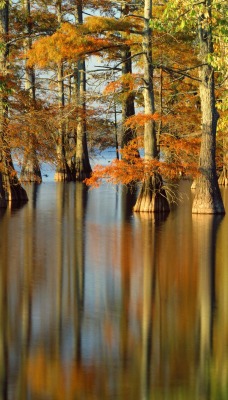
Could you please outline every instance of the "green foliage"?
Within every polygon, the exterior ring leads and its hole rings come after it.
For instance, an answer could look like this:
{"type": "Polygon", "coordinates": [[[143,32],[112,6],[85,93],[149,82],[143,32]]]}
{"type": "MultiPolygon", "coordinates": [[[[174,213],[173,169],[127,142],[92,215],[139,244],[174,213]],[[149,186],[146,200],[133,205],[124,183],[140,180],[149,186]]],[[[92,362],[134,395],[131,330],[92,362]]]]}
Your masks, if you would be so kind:
{"type": "Polygon", "coordinates": [[[0,0],[0,9],[3,9],[5,7],[6,1],[4,0],[0,0]]]}
{"type": "Polygon", "coordinates": [[[227,22],[228,18],[228,2],[221,0],[212,1],[211,15],[205,4],[200,2],[196,2],[193,0],[180,1],[182,0],[175,0],[167,2],[160,20],[151,21],[151,26],[155,29],[168,33],[177,37],[182,33],[188,36],[194,35],[193,46],[197,46],[197,34],[199,25],[205,30],[212,30],[212,40],[214,44],[213,53],[208,55],[207,61],[214,69],[222,74],[226,73],[228,60],[226,45],[228,42],[228,26],[227,22]]]}

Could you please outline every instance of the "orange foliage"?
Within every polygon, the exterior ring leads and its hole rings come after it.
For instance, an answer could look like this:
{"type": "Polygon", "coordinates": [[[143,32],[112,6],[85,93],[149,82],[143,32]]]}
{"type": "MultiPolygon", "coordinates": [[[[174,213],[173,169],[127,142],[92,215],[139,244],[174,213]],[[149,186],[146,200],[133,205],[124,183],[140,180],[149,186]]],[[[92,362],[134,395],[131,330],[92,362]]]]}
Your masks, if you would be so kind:
{"type": "Polygon", "coordinates": [[[161,118],[159,114],[160,113],[148,114],[139,113],[130,117],[126,120],[125,125],[133,129],[144,126],[147,122],[160,120],[159,119],[161,118]]]}
{"type": "Polygon", "coordinates": [[[112,82],[108,83],[104,90],[104,94],[109,94],[115,92],[120,91],[124,88],[125,89],[127,88],[128,91],[132,91],[136,89],[136,88],[139,84],[140,83],[136,81],[138,81],[140,77],[138,74],[128,73],[127,74],[121,75],[119,78],[112,82]]]}
{"type": "Polygon", "coordinates": [[[121,151],[122,159],[120,160],[115,159],[107,166],[96,165],[90,178],[86,179],[85,182],[88,186],[97,187],[101,184],[103,180],[112,184],[130,184],[134,182],[141,182],[147,177],[152,176],[156,173],[160,174],[166,179],[177,179],[181,176],[196,176],[198,171],[197,164],[200,142],[200,140],[195,138],[191,140],[183,139],[176,139],[167,135],[163,135],[161,143],[162,160],[154,159],[145,161],[143,158],[138,157],[138,150],[139,142],[142,146],[142,137],[133,140],[121,151]],[[168,156],[166,159],[166,151],[168,156]]]}
{"type": "Polygon", "coordinates": [[[131,19],[121,18],[117,20],[116,18],[110,18],[104,17],[95,16],[91,17],[86,17],[84,25],[84,29],[91,33],[95,33],[114,32],[115,34],[118,32],[128,32],[128,33],[132,30],[141,29],[142,25],[139,19],[135,18],[131,19]]]}
{"type": "Polygon", "coordinates": [[[36,65],[43,68],[51,64],[57,64],[65,60],[72,61],[76,61],[89,54],[94,54],[99,55],[108,48],[112,48],[123,44],[124,40],[118,35],[111,34],[101,37],[94,34],[106,32],[107,31],[116,33],[120,29],[126,31],[131,25],[129,21],[116,20],[112,18],[90,17],[84,25],[76,26],[66,22],[61,25],[60,29],[55,32],[52,36],[42,38],[36,41],[26,55],[29,66],[36,65]]]}

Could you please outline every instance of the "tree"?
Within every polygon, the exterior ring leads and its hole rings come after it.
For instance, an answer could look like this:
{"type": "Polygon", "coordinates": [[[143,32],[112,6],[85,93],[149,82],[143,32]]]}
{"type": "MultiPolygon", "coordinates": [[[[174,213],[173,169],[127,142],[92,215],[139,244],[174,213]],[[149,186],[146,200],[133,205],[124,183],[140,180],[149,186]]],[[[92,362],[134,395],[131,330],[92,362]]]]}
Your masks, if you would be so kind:
{"type": "MultiPolygon", "coordinates": [[[[39,164],[36,151],[35,144],[33,140],[34,134],[32,138],[28,136],[28,141],[32,143],[30,143],[29,150],[25,152],[20,177],[23,181],[36,182],[40,183],[42,180],[42,178],[39,164]]],[[[33,68],[27,66],[27,59],[25,62],[25,91],[27,92],[31,102],[32,107],[34,107],[36,102],[35,87],[35,72],[33,68]]],[[[26,24],[24,46],[25,52],[29,50],[32,44],[31,35],[32,31],[31,20],[31,9],[30,0],[23,0],[23,8],[26,21],[26,24]]]]}
{"type": "MultiPolygon", "coordinates": [[[[135,114],[134,98],[134,94],[132,90],[130,90],[128,82],[124,83],[123,81],[123,89],[122,112],[122,129],[121,146],[122,148],[129,143],[130,140],[134,139],[136,135],[135,130],[130,127],[126,127],[125,123],[127,119],[135,114]]],[[[121,52],[122,60],[122,71],[123,77],[127,76],[132,74],[132,58],[131,49],[129,45],[125,44],[121,52]]],[[[129,11],[129,4],[125,3],[127,4],[122,5],[122,9],[121,9],[123,16],[128,15],[129,11]]]]}
{"type": "MultiPolygon", "coordinates": [[[[152,116],[155,111],[154,100],[153,77],[152,45],[152,30],[150,26],[150,21],[152,17],[152,0],[145,0],[144,5],[144,26],[142,47],[143,51],[144,69],[144,87],[143,91],[144,101],[144,111],[145,115],[152,116]]],[[[165,191],[163,187],[163,184],[161,176],[155,172],[152,176],[147,177],[145,173],[144,180],[138,198],[134,207],[134,211],[151,212],[165,212],[169,211],[169,206],[165,191]]],[[[145,122],[144,131],[144,143],[145,161],[157,158],[157,152],[156,129],[154,120],[151,119],[145,122]]]]}
{"type": "MultiPolygon", "coordinates": [[[[63,61],[59,60],[57,64],[57,75],[58,97],[58,104],[60,117],[58,129],[56,137],[57,166],[55,176],[55,181],[72,181],[71,172],[67,162],[66,149],[66,124],[63,118],[65,103],[64,80],[64,70],[63,61]]],[[[56,2],[56,10],[58,23],[60,28],[62,21],[62,1],[60,0],[56,2]]]]}
{"type": "Polygon", "coordinates": [[[26,201],[28,200],[26,192],[19,183],[16,172],[14,168],[9,146],[6,139],[6,134],[8,122],[8,99],[10,90],[8,85],[10,73],[8,68],[9,62],[8,56],[9,56],[8,32],[9,24],[9,2],[7,0],[0,5],[0,34],[1,38],[0,55],[0,74],[1,78],[0,103],[0,162],[1,166],[0,175],[0,206],[5,207],[7,201],[26,201]]]}
{"type": "MultiPolygon", "coordinates": [[[[79,109],[78,122],[77,126],[76,139],[75,164],[75,177],[77,181],[82,181],[86,178],[89,177],[92,171],[89,160],[87,144],[86,121],[86,68],[84,59],[79,59],[77,63],[77,105],[79,109]]],[[[79,25],[83,24],[83,15],[82,2],[81,0],[77,2],[76,13],[76,21],[79,25]]]]}
{"type": "Polygon", "coordinates": [[[189,35],[192,39],[192,51],[198,50],[198,62],[195,67],[197,67],[199,72],[199,93],[201,117],[201,146],[199,159],[198,176],[196,182],[196,188],[192,211],[194,213],[210,213],[215,214],[220,213],[224,213],[224,208],[217,181],[216,164],[216,140],[217,126],[219,114],[216,109],[215,70],[218,79],[220,72],[218,66],[220,62],[218,56],[214,51],[214,43],[223,31],[224,35],[224,16],[227,12],[227,7],[222,0],[217,1],[205,0],[199,3],[189,0],[184,3],[177,0],[169,2],[165,12],[168,28],[178,35],[189,35]],[[196,31],[198,32],[197,37],[197,42],[195,35],[196,31]]]}
{"type": "Polygon", "coordinates": [[[224,207],[217,180],[215,154],[216,154],[216,136],[217,122],[219,116],[215,106],[215,93],[214,70],[213,66],[208,61],[213,52],[212,19],[212,0],[205,0],[203,3],[204,7],[199,16],[198,26],[199,50],[199,57],[201,64],[199,68],[200,86],[200,94],[202,118],[202,137],[199,164],[199,170],[200,174],[197,179],[195,195],[192,210],[193,213],[215,214],[221,214],[225,213],[224,207]]]}

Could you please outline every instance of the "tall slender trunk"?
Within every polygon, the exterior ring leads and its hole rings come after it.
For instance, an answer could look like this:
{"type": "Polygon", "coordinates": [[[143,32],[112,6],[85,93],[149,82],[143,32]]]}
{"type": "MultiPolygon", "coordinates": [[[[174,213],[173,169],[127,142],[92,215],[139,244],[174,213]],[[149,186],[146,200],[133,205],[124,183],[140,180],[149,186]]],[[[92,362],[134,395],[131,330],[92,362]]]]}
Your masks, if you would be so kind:
{"type": "MultiPolygon", "coordinates": [[[[128,93],[129,91],[129,85],[127,84],[123,86],[124,98],[122,102],[122,131],[121,146],[122,148],[129,143],[132,139],[134,139],[136,135],[135,130],[129,127],[125,127],[124,122],[131,116],[135,115],[134,96],[132,93],[128,93]]],[[[122,75],[132,74],[132,67],[131,50],[129,45],[125,45],[121,52],[122,64],[122,75]]],[[[129,11],[128,6],[127,8],[125,4],[122,8],[122,15],[127,15],[129,11]]]]}
{"type": "MultiPolygon", "coordinates": [[[[128,84],[123,87],[124,94],[124,98],[122,102],[122,131],[121,146],[122,148],[126,145],[133,139],[137,136],[136,135],[135,130],[129,127],[125,127],[125,121],[131,116],[135,115],[134,99],[134,95],[131,93],[127,93],[129,89],[128,84]]],[[[132,73],[131,53],[130,48],[129,46],[125,46],[121,53],[122,61],[122,73],[123,75],[132,73]]]]}
{"type": "Polygon", "coordinates": [[[78,115],[78,120],[77,129],[76,136],[77,134],[76,143],[76,153],[75,164],[76,180],[81,181],[90,176],[92,171],[89,160],[88,149],[87,145],[86,122],[86,112],[85,93],[86,89],[85,80],[85,61],[78,61],[78,72],[77,76],[78,88],[78,101],[79,113],[82,115],[78,115]]]}
{"type": "MultiPolygon", "coordinates": [[[[60,62],[57,67],[58,94],[58,98],[59,114],[60,118],[57,136],[56,153],[57,151],[57,166],[55,175],[54,179],[57,181],[68,181],[72,180],[71,177],[71,172],[66,159],[66,139],[65,124],[63,120],[63,115],[65,103],[64,82],[64,78],[63,64],[64,63],[60,62]]],[[[61,0],[59,0],[56,4],[57,15],[59,26],[61,25],[62,15],[62,7],[61,0]]]]}
{"type": "Polygon", "coordinates": [[[28,200],[26,192],[21,186],[17,178],[16,172],[14,168],[9,147],[7,142],[5,133],[7,128],[8,110],[7,80],[9,74],[8,69],[8,62],[9,47],[7,42],[8,38],[9,7],[9,2],[6,0],[0,7],[0,39],[1,43],[0,50],[0,65],[1,85],[2,85],[0,93],[0,163],[1,167],[0,174],[0,207],[6,207],[6,201],[26,201],[28,200]]]}
{"type": "MultiPolygon", "coordinates": [[[[216,172],[215,151],[216,153],[216,136],[217,122],[219,116],[215,106],[215,94],[214,73],[214,69],[208,62],[209,55],[213,53],[212,32],[211,22],[206,21],[208,18],[202,13],[199,19],[199,46],[200,50],[199,57],[202,65],[199,70],[200,84],[201,114],[202,112],[202,137],[200,153],[199,168],[200,175],[197,179],[195,197],[193,203],[192,212],[195,213],[214,214],[225,213],[224,206],[218,184],[216,172]]],[[[212,0],[205,0],[204,3],[206,9],[207,15],[211,21],[212,16],[211,13],[212,0]]]]}
{"type": "MultiPolygon", "coordinates": [[[[142,45],[144,56],[144,88],[143,92],[144,100],[144,111],[145,115],[153,115],[155,110],[154,101],[153,76],[152,45],[152,31],[150,27],[150,21],[152,17],[152,0],[145,0],[144,7],[144,24],[143,41],[142,45]]],[[[157,174],[151,177],[145,176],[138,198],[134,207],[134,211],[147,212],[162,212],[169,211],[169,206],[163,186],[162,178],[157,174]]],[[[156,127],[154,120],[150,120],[144,124],[144,143],[145,161],[149,161],[157,157],[156,127]]]]}
{"type": "MultiPolygon", "coordinates": [[[[90,164],[88,152],[87,142],[86,123],[86,101],[85,97],[86,91],[86,69],[84,60],[79,60],[77,67],[77,104],[79,111],[77,127],[76,138],[76,145],[75,168],[75,177],[77,181],[82,181],[86,178],[89,177],[92,171],[90,164]]],[[[76,15],[75,15],[77,23],[82,24],[83,22],[82,1],[80,0],[77,4],[76,11],[76,15]]]]}
{"type": "MultiPolygon", "coordinates": [[[[42,179],[40,168],[37,156],[35,145],[32,137],[28,136],[28,146],[29,148],[27,152],[25,153],[20,177],[22,181],[36,182],[41,183],[42,179]]],[[[25,89],[29,95],[34,107],[36,101],[35,86],[35,72],[32,67],[28,67],[26,61],[25,70],[25,89]]],[[[30,0],[23,0],[23,5],[24,11],[26,18],[26,31],[25,33],[26,37],[24,42],[24,46],[25,52],[31,48],[32,44],[31,34],[32,32],[31,21],[30,0]]]]}

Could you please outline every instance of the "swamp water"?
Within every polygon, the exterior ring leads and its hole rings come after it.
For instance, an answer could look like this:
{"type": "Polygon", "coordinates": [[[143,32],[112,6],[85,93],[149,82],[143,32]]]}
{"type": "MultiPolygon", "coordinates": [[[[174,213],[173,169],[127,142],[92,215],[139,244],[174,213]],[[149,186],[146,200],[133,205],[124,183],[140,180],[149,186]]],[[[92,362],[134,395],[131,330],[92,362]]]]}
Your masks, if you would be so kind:
{"type": "MultiPolygon", "coordinates": [[[[180,184],[179,190],[184,193],[182,203],[163,219],[155,216],[132,214],[132,201],[123,190],[105,185],[90,192],[81,184],[49,182],[27,187],[29,202],[19,209],[1,210],[0,219],[0,400],[202,400],[224,400],[228,398],[228,216],[191,215],[191,195],[190,184],[185,181],[180,184]]],[[[228,211],[228,189],[223,189],[224,204],[228,211]]]]}

